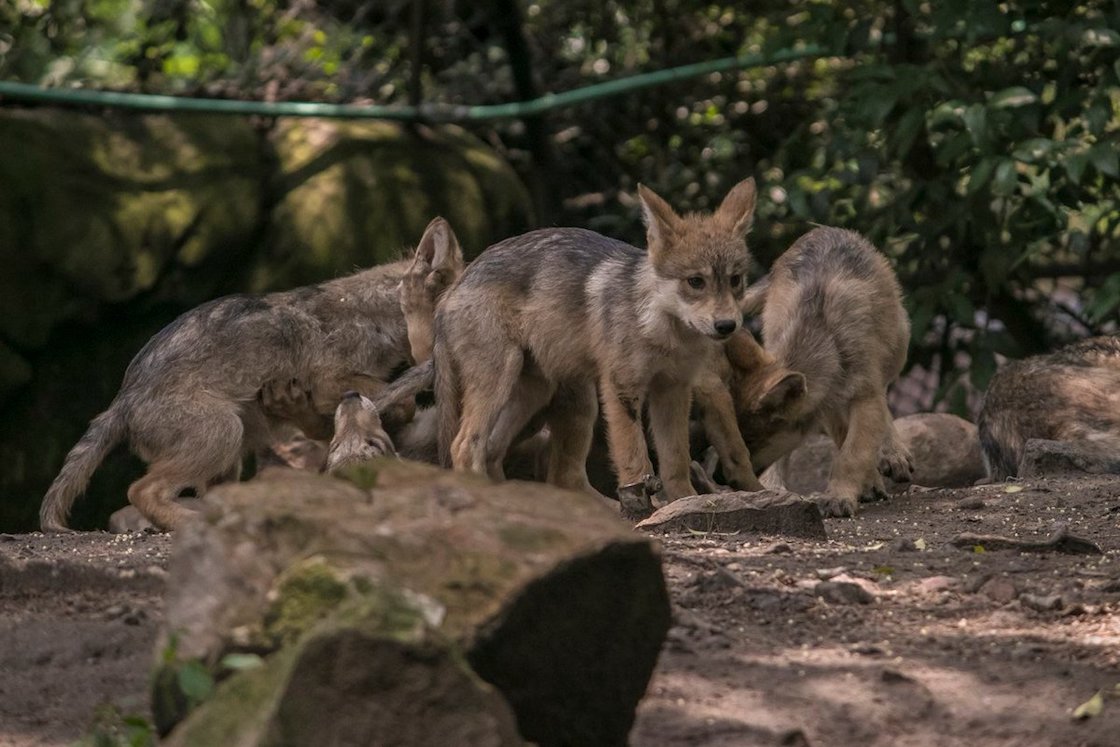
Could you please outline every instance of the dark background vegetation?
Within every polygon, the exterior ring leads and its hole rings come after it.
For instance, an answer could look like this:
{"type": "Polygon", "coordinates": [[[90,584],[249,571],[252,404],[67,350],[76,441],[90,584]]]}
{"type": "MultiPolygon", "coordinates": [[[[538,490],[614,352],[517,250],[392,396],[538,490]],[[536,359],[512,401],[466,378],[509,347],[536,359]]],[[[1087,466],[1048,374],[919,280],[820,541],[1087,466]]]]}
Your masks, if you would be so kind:
{"type": "MultiPolygon", "coordinates": [[[[0,80],[206,97],[389,104],[483,104],[516,101],[673,66],[723,57],[820,46],[828,55],[686,80],[547,112],[539,117],[460,124],[511,162],[531,192],[536,224],[582,225],[640,244],[643,235],[632,195],[638,182],[649,184],[681,208],[708,209],[740,178],[754,174],[763,194],[750,242],[762,269],[812,223],[842,225],[865,233],[892,258],[906,292],[913,326],[910,363],[928,385],[921,402],[966,413],[1002,358],[1040,352],[1072,337],[1116,331],[1120,294],[1120,150],[1120,8],[1113,2],[994,2],[987,0],[714,3],[685,0],[476,0],[11,0],[0,4],[0,80]]],[[[118,308],[103,312],[146,332],[150,327],[118,308]]],[[[122,353],[115,378],[139,344],[122,353]]]]}

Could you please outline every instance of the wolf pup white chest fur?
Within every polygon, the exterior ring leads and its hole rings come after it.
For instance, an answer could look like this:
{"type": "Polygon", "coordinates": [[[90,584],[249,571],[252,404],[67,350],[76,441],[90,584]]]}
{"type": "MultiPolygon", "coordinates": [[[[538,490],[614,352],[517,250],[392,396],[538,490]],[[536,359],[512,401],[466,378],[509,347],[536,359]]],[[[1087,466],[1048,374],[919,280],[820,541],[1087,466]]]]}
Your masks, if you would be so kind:
{"type": "MultiPolygon", "coordinates": [[[[416,259],[387,264],[319,285],[261,296],[240,295],[217,299],[185,313],[153,337],[130,363],[117,396],[70,452],[40,506],[40,526],[45,531],[65,531],[70,508],[101,461],[117,443],[128,438],[135,452],[148,463],[148,472],[129,487],[128,499],[153,525],[174,530],[192,515],[173,499],[187,487],[200,494],[211,484],[238,475],[243,454],[270,442],[273,414],[262,405],[261,392],[277,382],[298,381],[312,392],[314,410],[327,419],[334,412],[344,391],[352,390],[371,397],[384,387],[394,369],[410,361],[410,314],[423,313],[458,275],[464,264],[457,239],[443,218],[430,222],[416,250],[416,259]],[[434,296],[430,304],[414,303],[402,310],[400,284],[418,271],[425,275],[420,285],[434,296]]],[[[304,418],[296,425],[311,428],[304,418]]]]}
{"type": "Polygon", "coordinates": [[[621,486],[641,482],[653,472],[641,420],[647,404],[662,485],[669,500],[695,493],[689,479],[688,424],[691,383],[716,346],[740,329],[740,307],[750,256],[744,239],[753,218],[756,193],[753,178],[734,187],[714,214],[678,216],[666,202],[644,186],[638,189],[647,230],[648,252],[586,230],[567,228],[534,231],[496,244],[480,254],[436,310],[434,351],[441,462],[501,479],[503,458],[515,437],[533,421],[546,420],[551,433],[548,481],[562,487],[591,491],[585,466],[597,412],[596,385],[607,423],[610,454],[621,486]]]}

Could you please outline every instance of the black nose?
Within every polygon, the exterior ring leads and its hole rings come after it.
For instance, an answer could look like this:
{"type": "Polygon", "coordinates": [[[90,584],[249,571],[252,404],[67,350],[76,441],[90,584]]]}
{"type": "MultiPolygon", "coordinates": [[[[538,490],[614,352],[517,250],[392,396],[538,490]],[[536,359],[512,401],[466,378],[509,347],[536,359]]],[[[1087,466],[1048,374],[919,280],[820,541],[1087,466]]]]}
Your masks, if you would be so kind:
{"type": "Polygon", "coordinates": [[[737,321],[732,319],[718,320],[714,322],[714,328],[717,333],[722,336],[727,336],[735,332],[738,326],[737,321]]]}
{"type": "Polygon", "coordinates": [[[356,398],[360,396],[360,393],[354,390],[348,390],[342,394],[342,399],[344,400],[356,398]]]}

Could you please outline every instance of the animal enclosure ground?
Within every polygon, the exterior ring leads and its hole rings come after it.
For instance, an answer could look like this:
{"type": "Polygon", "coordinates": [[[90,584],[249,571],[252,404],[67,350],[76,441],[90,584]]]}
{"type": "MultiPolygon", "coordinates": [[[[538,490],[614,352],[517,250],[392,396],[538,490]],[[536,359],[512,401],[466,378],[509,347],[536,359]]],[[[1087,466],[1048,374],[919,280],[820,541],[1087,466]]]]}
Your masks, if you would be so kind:
{"type": "MultiPolygon", "coordinates": [[[[1115,745],[1120,728],[1120,697],[1111,694],[1120,680],[1120,477],[1086,476],[952,490],[911,490],[887,503],[865,506],[857,519],[827,519],[828,541],[702,534],[661,538],[676,619],[631,736],[634,745],[970,745],[1115,745]],[[1043,541],[1058,522],[1104,549],[1098,556],[955,547],[950,541],[964,532],[1043,541]],[[1100,690],[1105,694],[1100,714],[1079,722],[1071,712],[1100,690]]],[[[114,703],[124,711],[142,711],[170,544],[166,535],[0,535],[0,746],[68,745],[87,728],[99,703],[114,703]]]]}

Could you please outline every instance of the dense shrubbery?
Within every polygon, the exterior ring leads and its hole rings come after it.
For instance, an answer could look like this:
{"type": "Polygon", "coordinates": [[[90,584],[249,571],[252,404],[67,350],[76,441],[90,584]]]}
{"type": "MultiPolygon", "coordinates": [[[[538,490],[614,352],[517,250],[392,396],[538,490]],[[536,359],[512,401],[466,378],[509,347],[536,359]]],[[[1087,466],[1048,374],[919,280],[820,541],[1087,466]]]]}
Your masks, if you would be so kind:
{"type": "Polygon", "coordinates": [[[820,45],[834,55],[692,80],[550,112],[542,120],[478,125],[475,129],[503,149],[535,189],[542,222],[580,223],[637,241],[641,233],[629,195],[640,180],[662,190],[677,204],[703,209],[746,173],[755,173],[765,189],[753,244],[765,264],[811,222],[841,224],[865,232],[893,256],[907,290],[914,324],[913,361],[946,369],[968,362],[972,383],[982,388],[995,367],[995,354],[1019,355],[1049,346],[1063,336],[1113,330],[1120,301],[1119,192],[1120,12],[1112,2],[995,2],[991,0],[816,2],[709,3],[686,0],[561,0],[467,2],[456,0],[416,0],[21,0],[1,7],[0,77],[59,85],[75,84],[195,95],[340,101],[493,103],[515,100],[669,66],[730,55],[820,45]]]}

